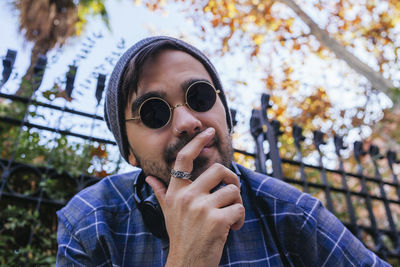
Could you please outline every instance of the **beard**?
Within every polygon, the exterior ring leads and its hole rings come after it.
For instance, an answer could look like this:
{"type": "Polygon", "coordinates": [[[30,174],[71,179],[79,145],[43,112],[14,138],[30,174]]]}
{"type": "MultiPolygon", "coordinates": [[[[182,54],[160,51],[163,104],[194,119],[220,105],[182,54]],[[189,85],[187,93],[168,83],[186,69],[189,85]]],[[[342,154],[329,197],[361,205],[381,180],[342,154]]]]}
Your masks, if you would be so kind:
{"type": "MultiPolygon", "coordinates": [[[[132,147],[132,151],[138,162],[138,167],[142,168],[145,175],[151,175],[160,178],[165,184],[169,184],[170,178],[170,172],[173,166],[172,165],[176,158],[177,153],[192,140],[195,136],[190,137],[188,136],[182,136],[177,142],[167,147],[162,156],[162,160],[146,159],[136,154],[132,147]]],[[[216,134],[213,138],[212,142],[218,152],[218,156],[214,163],[209,158],[202,156],[198,156],[193,162],[193,169],[191,173],[191,180],[195,180],[199,176],[210,166],[215,163],[219,163],[228,168],[230,168],[233,157],[233,152],[231,136],[228,133],[220,138],[216,134]]]]}

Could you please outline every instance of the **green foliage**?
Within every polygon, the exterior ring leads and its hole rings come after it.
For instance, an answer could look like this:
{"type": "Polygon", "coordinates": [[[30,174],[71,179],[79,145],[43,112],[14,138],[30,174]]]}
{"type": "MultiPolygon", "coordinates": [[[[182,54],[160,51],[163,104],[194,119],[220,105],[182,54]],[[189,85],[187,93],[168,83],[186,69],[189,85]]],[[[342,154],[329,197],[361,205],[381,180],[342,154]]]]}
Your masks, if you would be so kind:
{"type": "Polygon", "coordinates": [[[39,213],[26,208],[12,205],[8,205],[1,213],[0,218],[0,262],[1,266],[24,266],[26,261],[29,266],[54,266],[56,259],[56,247],[57,249],[56,235],[51,228],[45,226],[39,218],[39,213]],[[31,245],[28,244],[30,230],[34,232],[33,239],[31,245]]]}
{"type": "MultiPolygon", "coordinates": [[[[0,143],[3,144],[0,151],[0,158],[10,158],[16,148],[15,159],[16,162],[29,164],[37,167],[42,168],[42,173],[47,175],[40,185],[44,188],[49,196],[54,199],[65,201],[71,198],[76,192],[77,184],[73,178],[77,178],[83,175],[95,176],[100,178],[109,175],[103,168],[108,162],[105,146],[96,146],[92,144],[72,143],[66,136],[62,135],[58,137],[54,140],[50,140],[35,129],[29,129],[19,132],[19,127],[8,127],[4,129],[0,133],[0,143]]],[[[23,194],[29,194],[34,192],[39,185],[38,177],[30,174],[22,174],[11,178],[9,183],[14,187],[13,190],[23,194]]],[[[7,126],[3,123],[2,125],[7,126]]]]}
{"type": "MultiPolygon", "coordinates": [[[[87,141],[79,143],[71,140],[67,136],[43,131],[37,129],[24,127],[20,129],[19,125],[13,125],[0,121],[0,159],[11,159],[14,155],[14,161],[18,163],[24,163],[35,166],[39,170],[39,173],[24,170],[12,172],[8,182],[8,188],[19,194],[35,196],[40,192],[54,200],[61,201],[68,201],[78,190],[77,180],[83,175],[103,177],[109,174],[103,169],[103,165],[108,164],[106,146],[87,141]]],[[[0,266],[25,266],[25,261],[30,266],[54,266],[57,248],[56,235],[56,221],[55,210],[48,204],[42,201],[39,212],[35,211],[32,204],[25,205],[10,205],[10,200],[3,198],[0,207],[0,266]],[[30,243],[29,240],[32,232],[32,239],[30,243]]],[[[27,105],[16,102],[2,102],[0,106],[0,116],[12,118],[22,118],[27,105]]],[[[26,120],[40,116],[30,110],[26,120]]]]}
{"type": "Polygon", "coordinates": [[[76,29],[78,37],[82,32],[83,28],[88,23],[88,19],[89,15],[93,16],[100,15],[101,18],[104,23],[107,27],[109,29],[110,29],[109,22],[109,20],[106,8],[104,4],[105,0],[81,0],[79,1],[78,10],[78,17],[79,19],[76,25],[76,29]]]}
{"type": "Polygon", "coordinates": [[[395,104],[400,105],[399,102],[400,104],[400,88],[392,87],[394,88],[389,88],[389,92],[388,92],[391,97],[391,99],[395,104]]]}
{"type": "Polygon", "coordinates": [[[14,102],[10,103],[5,102],[1,102],[0,105],[0,116],[7,116],[13,118],[22,119],[26,109],[26,105],[21,103],[14,102]]]}
{"type": "Polygon", "coordinates": [[[58,177],[51,179],[47,179],[44,181],[40,183],[41,188],[43,188],[49,197],[50,197],[55,200],[64,201],[68,201],[74,195],[77,193],[76,186],[76,184],[73,178],[68,177],[63,179],[63,177],[59,176],[58,177]]]}
{"type": "MultiPolygon", "coordinates": [[[[106,158],[107,152],[104,146],[85,143],[79,143],[70,141],[67,136],[58,134],[55,138],[53,133],[48,136],[43,135],[39,130],[31,128],[28,129],[24,128],[20,132],[20,127],[11,125],[6,123],[0,123],[0,144],[1,142],[0,158],[9,159],[15,150],[15,161],[30,164],[40,167],[47,167],[56,170],[58,174],[67,173],[72,176],[78,176],[83,173],[89,175],[96,175],[102,172],[102,177],[109,174],[97,169],[108,163],[106,158]],[[96,164],[96,168],[89,168],[96,164]]],[[[4,116],[14,118],[20,114],[20,110],[24,109],[23,105],[16,105],[14,103],[4,103],[0,104],[0,116],[4,116]],[[21,106],[18,111],[10,110],[10,106],[16,107],[21,106]]],[[[30,112],[30,117],[40,117],[34,112],[30,112]]]]}

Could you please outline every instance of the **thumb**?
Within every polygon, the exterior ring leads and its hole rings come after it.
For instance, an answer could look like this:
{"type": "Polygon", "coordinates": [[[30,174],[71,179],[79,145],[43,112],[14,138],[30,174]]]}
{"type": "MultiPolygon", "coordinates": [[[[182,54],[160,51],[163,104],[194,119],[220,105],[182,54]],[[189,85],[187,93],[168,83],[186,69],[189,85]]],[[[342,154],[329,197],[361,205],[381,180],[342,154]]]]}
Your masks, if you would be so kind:
{"type": "Polygon", "coordinates": [[[152,176],[148,176],[145,180],[152,188],[157,199],[161,206],[162,207],[164,207],[164,201],[167,190],[165,184],[156,178],[152,176]]]}

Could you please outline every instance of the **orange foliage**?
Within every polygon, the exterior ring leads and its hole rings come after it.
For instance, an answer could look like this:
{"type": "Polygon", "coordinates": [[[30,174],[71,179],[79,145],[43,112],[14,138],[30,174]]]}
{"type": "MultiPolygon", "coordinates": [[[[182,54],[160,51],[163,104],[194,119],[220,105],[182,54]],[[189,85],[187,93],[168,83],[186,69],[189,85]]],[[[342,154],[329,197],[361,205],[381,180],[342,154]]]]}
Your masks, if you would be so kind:
{"type": "MultiPolygon", "coordinates": [[[[263,0],[208,0],[204,2],[192,0],[187,0],[191,5],[185,5],[187,15],[198,18],[205,13],[204,19],[209,18],[210,26],[216,29],[223,29],[223,34],[217,35],[221,41],[221,51],[223,55],[230,50],[231,40],[236,36],[240,38],[240,44],[249,48],[249,57],[274,57],[274,52],[284,48],[286,52],[294,57],[300,57],[303,61],[311,55],[316,55],[323,60],[332,61],[332,55],[327,48],[318,43],[298,16],[283,1],[263,0]],[[268,40],[269,54],[264,54],[262,48],[268,40]]],[[[357,0],[320,0],[311,2],[307,0],[296,0],[295,3],[301,7],[306,13],[313,14],[313,18],[324,18],[317,21],[319,27],[323,28],[328,34],[349,50],[363,53],[374,59],[378,70],[391,80],[394,72],[388,70],[398,68],[399,58],[396,27],[400,21],[400,2],[396,0],[371,0],[367,1],[357,0]],[[394,53],[387,53],[388,49],[394,53]]],[[[333,107],[327,92],[330,88],[321,87],[321,85],[311,85],[313,91],[305,94],[301,89],[304,83],[299,76],[294,75],[289,63],[281,62],[285,66],[279,74],[267,70],[263,79],[266,89],[270,93],[275,104],[270,112],[272,117],[281,121],[285,127],[290,125],[294,122],[301,125],[306,130],[312,130],[320,127],[322,122],[337,122],[342,130],[348,130],[354,127],[376,123],[368,118],[368,113],[365,106],[357,108],[357,115],[352,118],[352,125],[342,124],[338,120],[345,118],[347,112],[339,109],[334,109],[336,113],[332,117],[333,107]]],[[[159,8],[166,1],[149,0],[143,0],[150,9],[159,8]]],[[[210,34],[209,29],[202,24],[202,32],[205,36],[210,34]]],[[[365,86],[360,83],[360,89],[365,90],[365,86]]],[[[179,0],[170,0],[175,3],[179,0]]],[[[393,136],[393,133],[387,135],[393,136]]]]}
{"type": "Polygon", "coordinates": [[[106,148],[104,144],[99,144],[95,147],[96,146],[91,146],[90,149],[90,158],[97,156],[97,157],[101,158],[105,158],[107,157],[107,153],[106,148]]]}

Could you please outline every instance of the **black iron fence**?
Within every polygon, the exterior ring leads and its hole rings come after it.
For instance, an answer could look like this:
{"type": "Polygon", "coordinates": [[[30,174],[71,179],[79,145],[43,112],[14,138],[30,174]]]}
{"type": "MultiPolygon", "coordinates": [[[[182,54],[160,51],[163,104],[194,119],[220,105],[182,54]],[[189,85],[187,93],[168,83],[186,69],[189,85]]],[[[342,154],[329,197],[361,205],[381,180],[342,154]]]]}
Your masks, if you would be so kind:
{"type": "MultiPolygon", "coordinates": [[[[36,100],[35,96],[45,70],[46,57],[40,57],[34,72],[34,94],[30,97],[23,97],[5,93],[0,91],[0,99],[8,100],[7,105],[22,105],[24,113],[13,117],[6,113],[0,111],[0,132],[3,143],[0,147],[0,252],[0,262],[9,259],[27,265],[53,262],[56,250],[55,235],[57,225],[55,211],[61,208],[75,194],[84,188],[98,181],[103,176],[90,170],[89,157],[99,157],[97,149],[93,154],[93,143],[98,148],[102,145],[116,145],[112,140],[92,136],[96,123],[102,120],[100,116],[36,100]],[[37,161],[40,155],[29,161],[28,152],[24,150],[34,138],[40,138],[40,133],[54,133],[55,145],[43,145],[32,148],[37,150],[44,149],[45,159],[37,161]],[[62,128],[62,119],[66,113],[89,119],[90,125],[90,134],[83,134],[62,128]],[[59,111],[56,127],[32,121],[32,111],[31,107],[59,111]],[[78,138],[83,145],[69,152],[78,154],[84,161],[61,161],[57,166],[55,156],[68,150],[63,144],[69,138],[78,138]],[[64,166],[67,162],[80,166],[74,168],[82,172],[72,172],[64,166]],[[39,250],[46,250],[33,253],[35,247],[39,250]],[[20,222],[23,217],[25,223],[20,222]],[[47,240],[50,244],[43,244],[47,240]]],[[[292,131],[295,154],[294,158],[281,157],[279,149],[280,122],[268,119],[269,95],[263,95],[261,101],[261,109],[253,110],[250,122],[250,130],[255,142],[255,154],[235,149],[235,155],[243,155],[253,159],[256,170],[283,180],[321,199],[327,208],[333,213],[368,247],[374,251],[381,257],[388,260],[394,265],[400,265],[400,188],[398,181],[399,163],[394,152],[388,151],[383,155],[377,146],[370,145],[367,150],[362,142],[354,142],[352,152],[344,146],[343,137],[335,136],[330,150],[322,149],[327,146],[322,132],[314,131],[312,139],[314,151],[305,150],[303,146],[305,139],[300,126],[293,126],[292,131]],[[334,159],[327,160],[326,153],[334,154],[334,159]]],[[[11,50],[3,60],[3,78],[0,84],[0,90],[9,79],[16,53],[11,50]]],[[[76,68],[72,67],[66,76],[65,91],[71,96],[76,68]]],[[[100,103],[105,81],[105,75],[99,74],[95,91],[96,100],[100,103]]],[[[112,172],[118,172],[120,161],[117,161],[112,172]]],[[[102,157],[108,156],[103,152],[102,157]]]]}
{"type": "Polygon", "coordinates": [[[378,147],[372,144],[366,149],[363,143],[359,141],[354,142],[352,152],[354,159],[348,158],[350,171],[345,169],[345,162],[342,155],[343,151],[348,149],[344,144],[342,136],[333,136],[333,153],[336,159],[332,165],[332,159],[329,163],[330,168],[324,164],[324,157],[321,148],[327,144],[321,131],[313,131],[312,142],[316,153],[308,157],[316,160],[318,164],[307,164],[304,159],[302,145],[305,138],[302,133],[302,128],[296,125],[292,127],[292,134],[296,151],[294,159],[285,158],[280,156],[278,146],[278,139],[281,134],[279,121],[267,119],[267,111],[269,107],[269,95],[263,95],[261,101],[261,110],[253,110],[250,124],[251,132],[256,144],[256,152],[255,163],[257,171],[269,174],[296,186],[303,191],[318,196],[329,210],[341,219],[351,232],[384,259],[391,259],[394,264],[400,264],[400,187],[395,169],[399,167],[399,162],[394,151],[387,151],[385,155],[381,154],[378,147]],[[263,144],[266,140],[268,144],[267,152],[263,144]],[[363,166],[368,161],[370,166],[363,166]],[[269,160],[271,168],[267,169],[269,160]]]}

